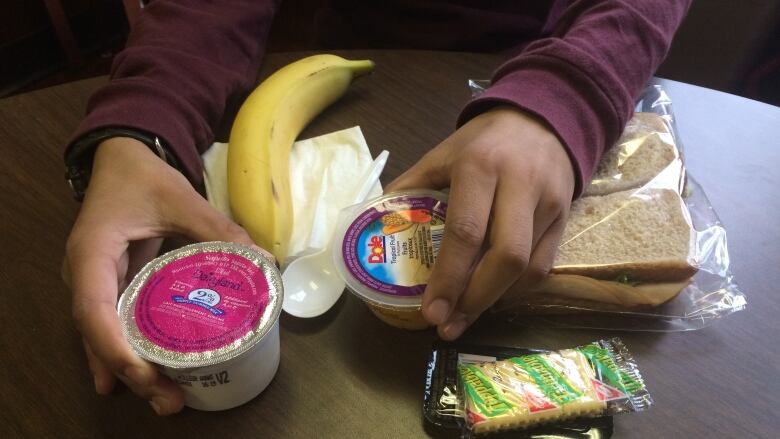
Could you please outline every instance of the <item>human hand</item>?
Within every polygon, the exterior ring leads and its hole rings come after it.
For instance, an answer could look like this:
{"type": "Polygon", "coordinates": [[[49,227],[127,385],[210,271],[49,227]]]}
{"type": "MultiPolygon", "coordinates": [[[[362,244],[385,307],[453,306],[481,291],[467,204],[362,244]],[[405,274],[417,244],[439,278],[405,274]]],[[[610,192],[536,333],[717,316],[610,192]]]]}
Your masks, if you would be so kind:
{"type": "Polygon", "coordinates": [[[97,393],[108,394],[119,377],[135,394],[149,401],[157,414],[166,415],[181,411],[184,396],[178,386],[133,352],[122,333],[116,309],[118,296],[139,269],[158,253],[164,236],[183,236],[199,241],[230,241],[255,246],[244,230],[215,210],[197,193],[184,176],[161,160],[144,143],[128,138],[112,138],[102,143],[96,151],[91,179],[83,204],[67,242],[65,260],[63,264],[63,278],[73,294],[72,314],[78,329],[82,334],[84,346],[97,393]]]}
{"type": "Polygon", "coordinates": [[[439,335],[446,340],[455,339],[508,290],[519,291],[543,279],[551,268],[564,229],[575,187],[575,174],[568,154],[554,133],[536,118],[514,107],[501,106],[475,117],[430,151],[417,163],[388,186],[387,191],[423,188],[437,189],[450,188],[445,232],[438,257],[432,271],[423,297],[422,310],[424,317],[438,328],[439,335]]]}

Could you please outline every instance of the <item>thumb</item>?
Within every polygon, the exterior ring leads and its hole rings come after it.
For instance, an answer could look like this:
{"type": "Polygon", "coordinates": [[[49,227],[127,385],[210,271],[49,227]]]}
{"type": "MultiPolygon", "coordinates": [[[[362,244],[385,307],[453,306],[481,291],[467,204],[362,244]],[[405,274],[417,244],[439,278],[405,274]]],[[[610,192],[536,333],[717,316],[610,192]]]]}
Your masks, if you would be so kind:
{"type": "Polygon", "coordinates": [[[415,164],[385,187],[385,192],[392,192],[401,190],[418,189],[442,189],[448,187],[450,183],[450,178],[445,166],[445,162],[435,153],[436,149],[427,154],[415,164]]]}
{"type": "Polygon", "coordinates": [[[272,261],[277,259],[270,253],[257,245],[243,228],[214,208],[192,188],[187,197],[181,197],[184,201],[176,203],[172,208],[172,222],[176,231],[196,241],[202,242],[211,241],[218,241],[233,242],[251,247],[262,253],[272,261]]]}
{"type": "Polygon", "coordinates": [[[170,210],[167,216],[172,223],[171,228],[181,234],[195,241],[220,241],[233,242],[253,247],[257,247],[248,234],[243,228],[214,208],[201,196],[194,189],[190,188],[185,197],[180,197],[173,205],[169,205],[170,210]]]}

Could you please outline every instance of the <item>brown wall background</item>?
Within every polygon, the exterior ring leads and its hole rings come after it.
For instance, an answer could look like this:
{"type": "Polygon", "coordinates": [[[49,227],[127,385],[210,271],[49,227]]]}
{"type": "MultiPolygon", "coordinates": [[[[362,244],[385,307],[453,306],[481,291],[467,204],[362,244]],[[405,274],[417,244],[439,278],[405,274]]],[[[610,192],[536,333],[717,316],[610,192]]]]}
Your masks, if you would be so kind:
{"type": "MultiPolygon", "coordinates": [[[[0,0],[0,96],[106,72],[112,55],[120,49],[128,28],[120,0],[61,0],[79,47],[85,55],[86,63],[76,66],[68,65],[54,33],[43,0],[0,0]]],[[[678,33],[670,53],[658,72],[659,76],[665,77],[737,94],[746,94],[748,79],[754,71],[780,57],[775,42],[780,40],[780,0],[696,0],[678,33]]],[[[314,33],[312,25],[319,8],[319,0],[288,0],[283,2],[273,26],[268,49],[272,51],[292,51],[312,48],[314,33]]],[[[779,84],[775,87],[764,87],[765,100],[770,101],[780,85],[780,72],[771,77],[779,84]]]]}
{"type": "Polygon", "coordinates": [[[761,60],[757,59],[764,51],[767,45],[780,38],[778,31],[780,24],[780,0],[695,0],[686,19],[676,35],[672,48],[666,60],[658,71],[658,75],[724,91],[737,91],[748,73],[761,60]]]}

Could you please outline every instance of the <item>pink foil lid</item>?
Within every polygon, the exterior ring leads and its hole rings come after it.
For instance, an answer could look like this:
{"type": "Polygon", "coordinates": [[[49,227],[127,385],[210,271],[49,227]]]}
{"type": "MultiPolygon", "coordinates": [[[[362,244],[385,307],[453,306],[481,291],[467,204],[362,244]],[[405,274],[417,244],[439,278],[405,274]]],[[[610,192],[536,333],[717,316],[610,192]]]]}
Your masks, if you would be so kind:
{"type": "Polygon", "coordinates": [[[155,363],[174,368],[193,368],[222,363],[239,356],[259,342],[276,322],[281,311],[282,293],[281,275],[271,261],[254,249],[231,243],[210,242],[190,245],[165,254],[147,264],[138,274],[120,299],[118,309],[124,333],[134,350],[142,357],[155,363]]]}

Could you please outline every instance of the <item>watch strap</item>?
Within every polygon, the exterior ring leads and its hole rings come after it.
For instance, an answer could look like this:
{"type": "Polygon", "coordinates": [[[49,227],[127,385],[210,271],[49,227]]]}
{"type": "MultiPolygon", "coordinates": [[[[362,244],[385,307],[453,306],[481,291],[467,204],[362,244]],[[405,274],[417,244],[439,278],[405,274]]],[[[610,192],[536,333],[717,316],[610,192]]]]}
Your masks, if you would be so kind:
{"type": "Polygon", "coordinates": [[[145,144],[159,157],[166,163],[178,170],[178,164],[174,156],[168,151],[163,142],[158,136],[136,129],[120,127],[108,127],[98,129],[90,132],[75,141],[67,153],[65,159],[65,177],[76,200],[83,200],[90,179],[95,150],[100,143],[111,138],[118,137],[132,138],[145,144]]]}

